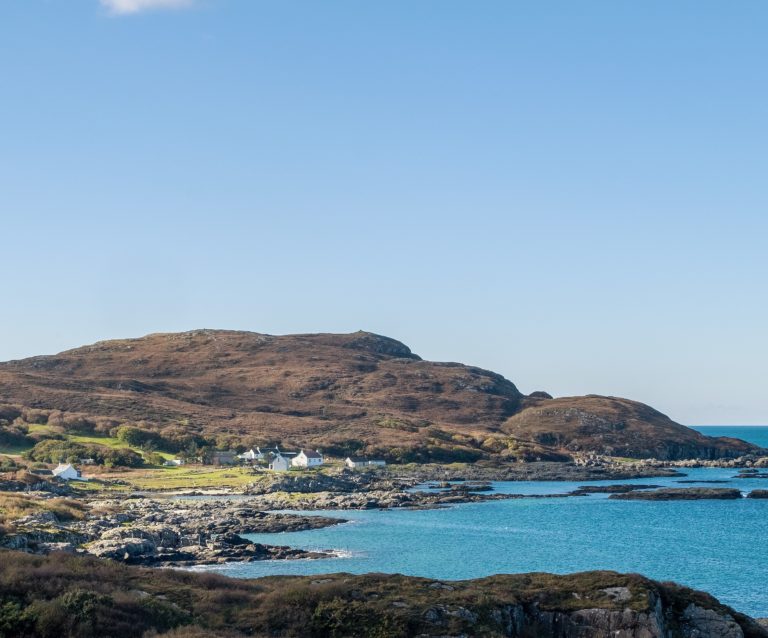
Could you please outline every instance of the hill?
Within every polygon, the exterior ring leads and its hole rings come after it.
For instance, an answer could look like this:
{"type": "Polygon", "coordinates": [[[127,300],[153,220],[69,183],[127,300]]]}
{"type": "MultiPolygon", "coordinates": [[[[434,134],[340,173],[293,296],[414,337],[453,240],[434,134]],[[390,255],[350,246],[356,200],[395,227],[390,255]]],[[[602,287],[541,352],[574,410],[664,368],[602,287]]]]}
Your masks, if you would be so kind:
{"type": "Polygon", "coordinates": [[[707,437],[695,430],[678,424],[665,415],[645,404],[621,398],[592,395],[552,399],[526,398],[526,407],[505,421],[501,430],[515,437],[563,450],[588,452],[596,450],[608,455],[635,458],[654,458],[666,460],[693,458],[711,459],[741,455],[756,448],[739,439],[724,437],[707,437]]]}
{"type": "Polygon", "coordinates": [[[176,638],[231,637],[245,636],[399,638],[429,635],[560,638],[626,636],[667,636],[671,638],[768,638],[768,634],[756,621],[725,606],[711,596],[669,583],[659,583],[637,575],[624,575],[611,572],[588,572],[563,576],[544,574],[499,575],[477,580],[444,582],[397,575],[370,574],[366,575],[330,574],[319,577],[277,577],[249,580],[171,570],[150,570],[62,554],[43,557],[5,551],[0,556],[0,635],[22,638],[117,636],[128,638],[163,635],[176,638]]]}
{"type": "Polygon", "coordinates": [[[36,410],[43,422],[51,409],[106,423],[107,428],[123,423],[140,423],[155,430],[180,430],[219,438],[222,444],[264,444],[277,442],[290,447],[313,445],[331,452],[382,454],[393,460],[473,460],[494,455],[512,459],[559,459],[576,450],[639,457],[675,458],[737,456],[758,449],[741,441],[706,437],[641,404],[611,397],[578,397],[551,399],[544,392],[525,397],[512,382],[497,373],[462,364],[424,361],[399,341],[370,333],[273,336],[248,332],[198,329],[187,333],[155,334],[136,339],[106,341],[49,356],[0,363],[0,403],[36,410]]]}

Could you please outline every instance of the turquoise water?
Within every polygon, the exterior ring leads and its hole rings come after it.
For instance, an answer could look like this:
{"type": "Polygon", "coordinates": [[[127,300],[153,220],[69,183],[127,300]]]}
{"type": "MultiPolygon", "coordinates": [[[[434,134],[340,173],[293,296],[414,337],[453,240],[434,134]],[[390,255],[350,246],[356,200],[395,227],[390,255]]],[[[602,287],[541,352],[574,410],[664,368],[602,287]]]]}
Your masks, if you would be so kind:
{"type": "MultiPolygon", "coordinates": [[[[443,509],[419,511],[338,511],[323,514],[347,519],[351,522],[327,529],[291,533],[250,535],[257,542],[315,549],[333,549],[341,553],[341,558],[317,560],[269,561],[218,566],[214,570],[236,577],[254,577],[276,574],[315,574],[333,572],[394,572],[445,579],[477,578],[491,574],[537,571],[560,573],[597,569],[637,572],[662,580],[671,580],[707,591],[741,611],[758,616],[768,616],[768,500],[661,502],[636,502],[609,500],[605,494],[585,497],[538,499],[531,498],[461,505],[443,509]]],[[[745,491],[768,488],[768,479],[735,480],[736,471],[727,469],[691,469],[683,480],[727,480],[721,487],[736,487],[745,491]]],[[[498,492],[537,494],[569,491],[581,483],[551,482],[495,483],[498,492]]],[[[680,486],[679,478],[643,479],[633,482],[680,486]]],[[[768,427],[762,434],[753,429],[755,442],[768,434],[768,427]]]]}

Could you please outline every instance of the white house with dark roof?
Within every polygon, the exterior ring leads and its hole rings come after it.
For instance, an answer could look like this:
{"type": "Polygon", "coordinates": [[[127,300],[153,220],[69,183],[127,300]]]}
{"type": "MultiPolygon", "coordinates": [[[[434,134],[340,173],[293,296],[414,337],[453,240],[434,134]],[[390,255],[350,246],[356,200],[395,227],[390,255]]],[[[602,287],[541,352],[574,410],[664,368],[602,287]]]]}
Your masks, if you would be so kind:
{"type": "Polygon", "coordinates": [[[294,457],[291,462],[294,467],[305,467],[307,468],[322,466],[324,461],[322,454],[320,452],[311,450],[302,450],[294,457]]]}
{"type": "Polygon", "coordinates": [[[76,470],[71,464],[64,464],[60,463],[53,471],[52,473],[54,477],[64,480],[88,480],[83,478],[80,471],[76,470]]]}

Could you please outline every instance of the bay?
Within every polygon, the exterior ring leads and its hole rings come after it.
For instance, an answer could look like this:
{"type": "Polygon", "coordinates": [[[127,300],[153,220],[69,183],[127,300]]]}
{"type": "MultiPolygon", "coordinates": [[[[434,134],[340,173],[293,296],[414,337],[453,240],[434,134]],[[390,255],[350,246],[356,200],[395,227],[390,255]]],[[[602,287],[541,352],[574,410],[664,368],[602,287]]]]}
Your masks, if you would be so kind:
{"type": "MultiPolygon", "coordinates": [[[[256,542],[312,549],[334,549],[341,557],[332,559],[235,563],[209,568],[234,577],[250,578],[278,574],[299,574],[388,572],[444,579],[468,579],[500,573],[539,571],[558,573],[603,569],[641,573],[656,579],[673,581],[710,592],[725,603],[753,616],[768,616],[768,500],[656,502],[610,500],[603,493],[584,497],[556,498],[528,498],[461,505],[433,510],[335,511],[322,513],[351,521],[335,527],[301,532],[249,535],[256,542]]],[[[767,479],[736,479],[737,470],[721,468],[686,469],[684,480],[728,482],[710,487],[735,487],[745,491],[768,488],[767,479]]],[[[584,482],[495,482],[495,491],[530,495],[568,492],[584,482]]],[[[679,477],[625,481],[682,487],[679,477]]],[[[749,428],[756,444],[768,436],[768,428],[749,428]]],[[[617,481],[590,482],[609,484],[617,481]]]]}

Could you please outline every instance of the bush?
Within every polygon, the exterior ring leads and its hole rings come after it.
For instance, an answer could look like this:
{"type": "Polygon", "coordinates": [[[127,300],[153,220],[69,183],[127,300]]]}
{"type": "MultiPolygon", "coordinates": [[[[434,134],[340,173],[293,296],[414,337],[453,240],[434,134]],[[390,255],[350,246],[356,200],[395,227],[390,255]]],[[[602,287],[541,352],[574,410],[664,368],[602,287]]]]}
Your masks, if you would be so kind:
{"type": "Polygon", "coordinates": [[[13,458],[6,456],[0,456],[0,472],[6,472],[15,471],[21,468],[20,467],[13,458]]]}
{"type": "Polygon", "coordinates": [[[363,603],[336,597],[329,601],[321,601],[315,609],[310,624],[310,629],[313,635],[320,637],[342,638],[349,636],[359,636],[363,638],[399,638],[407,635],[407,628],[399,624],[395,619],[378,613],[373,609],[363,603]]]}
{"type": "Polygon", "coordinates": [[[58,463],[63,462],[76,463],[83,458],[93,458],[97,464],[112,467],[118,466],[127,467],[140,467],[144,462],[141,455],[130,449],[116,449],[98,445],[88,445],[65,441],[49,439],[38,443],[23,455],[29,460],[47,463],[58,463]]]}
{"type": "Polygon", "coordinates": [[[128,449],[116,449],[104,448],[104,453],[96,453],[93,457],[97,462],[108,467],[125,467],[134,468],[142,466],[145,463],[143,457],[135,451],[128,449]]]}
{"type": "Polygon", "coordinates": [[[28,436],[28,432],[27,427],[15,425],[0,425],[0,446],[5,447],[10,447],[15,448],[26,447],[33,444],[34,440],[28,436]]]}
{"type": "Polygon", "coordinates": [[[22,413],[21,409],[15,406],[2,404],[4,405],[0,405],[0,425],[9,425],[14,422],[17,418],[21,417],[22,413]]]}
{"type": "Polygon", "coordinates": [[[64,432],[86,434],[93,434],[97,423],[83,415],[74,413],[67,413],[56,410],[49,414],[47,423],[52,426],[61,428],[64,432]]]}
{"type": "Polygon", "coordinates": [[[48,420],[49,410],[45,410],[32,408],[22,408],[22,417],[25,422],[31,424],[46,424],[48,420]]]}
{"type": "Polygon", "coordinates": [[[39,442],[30,450],[23,455],[30,460],[46,463],[75,462],[81,458],[88,457],[88,449],[83,445],[70,442],[52,439],[48,439],[39,442]]]}

